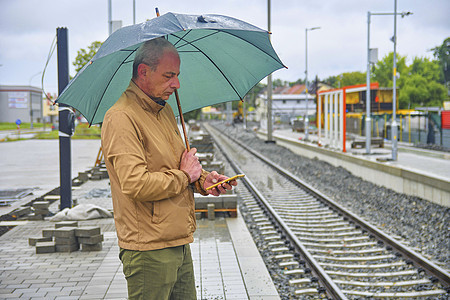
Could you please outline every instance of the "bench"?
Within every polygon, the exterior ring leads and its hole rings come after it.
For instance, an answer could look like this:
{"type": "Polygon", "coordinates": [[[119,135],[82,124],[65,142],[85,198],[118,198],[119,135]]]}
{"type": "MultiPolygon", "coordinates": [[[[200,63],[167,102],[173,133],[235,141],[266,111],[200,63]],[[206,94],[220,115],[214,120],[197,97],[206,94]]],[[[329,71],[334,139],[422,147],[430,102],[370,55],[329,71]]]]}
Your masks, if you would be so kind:
{"type": "MultiPolygon", "coordinates": [[[[371,146],[378,146],[379,148],[383,148],[384,146],[384,139],[380,137],[373,137],[375,138],[371,138],[371,146]]],[[[356,140],[351,143],[351,148],[364,148],[366,145],[366,140],[356,140]]]]}
{"type": "Polygon", "coordinates": [[[228,212],[230,215],[230,217],[237,217],[237,194],[222,194],[217,197],[211,195],[205,196],[196,193],[194,194],[195,202],[195,212],[198,212],[207,215],[208,209],[208,204],[214,204],[214,212],[228,212]]]}

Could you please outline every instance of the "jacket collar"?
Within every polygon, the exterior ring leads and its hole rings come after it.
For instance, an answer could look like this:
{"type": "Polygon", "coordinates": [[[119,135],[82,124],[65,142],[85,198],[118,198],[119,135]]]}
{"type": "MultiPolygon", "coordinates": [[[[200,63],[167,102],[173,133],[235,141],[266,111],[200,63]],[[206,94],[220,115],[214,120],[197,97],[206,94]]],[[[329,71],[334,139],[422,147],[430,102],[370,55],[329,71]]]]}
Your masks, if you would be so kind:
{"type": "Polygon", "coordinates": [[[135,84],[133,80],[131,80],[129,85],[130,86],[126,89],[136,95],[136,101],[144,110],[157,114],[160,110],[164,108],[164,106],[159,104],[152,99],[147,95],[135,84]]]}

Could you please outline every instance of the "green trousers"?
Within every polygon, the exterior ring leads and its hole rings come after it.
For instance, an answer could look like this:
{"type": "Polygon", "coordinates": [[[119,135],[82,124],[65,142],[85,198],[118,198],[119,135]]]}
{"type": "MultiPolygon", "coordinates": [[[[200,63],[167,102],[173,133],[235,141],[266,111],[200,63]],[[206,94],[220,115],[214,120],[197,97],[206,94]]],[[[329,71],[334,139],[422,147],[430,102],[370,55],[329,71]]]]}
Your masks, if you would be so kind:
{"type": "Polygon", "coordinates": [[[178,299],[189,300],[196,300],[196,292],[192,258],[189,244],[181,246],[157,250],[145,251],[137,251],[120,249],[119,257],[123,264],[123,271],[127,281],[128,291],[128,299],[133,300],[174,300],[178,299]]]}

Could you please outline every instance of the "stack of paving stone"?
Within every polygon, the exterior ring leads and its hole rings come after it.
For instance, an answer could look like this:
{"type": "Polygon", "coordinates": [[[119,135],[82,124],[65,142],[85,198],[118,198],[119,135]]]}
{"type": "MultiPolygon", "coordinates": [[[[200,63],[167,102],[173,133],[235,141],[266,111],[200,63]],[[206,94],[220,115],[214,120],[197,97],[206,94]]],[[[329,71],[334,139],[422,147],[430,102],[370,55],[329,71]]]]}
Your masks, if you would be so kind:
{"type": "Polygon", "coordinates": [[[32,213],[27,215],[25,219],[32,220],[44,220],[45,216],[49,215],[49,210],[50,202],[48,201],[36,201],[32,203],[32,213]]]}
{"type": "Polygon", "coordinates": [[[82,181],[83,183],[88,181],[89,179],[90,174],[87,170],[86,172],[79,172],[78,175],[78,180],[82,181]]]}
{"type": "Polygon", "coordinates": [[[59,252],[71,252],[79,250],[81,244],[81,251],[98,251],[102,250],[103,235],[100,232],[100,227],[78,227],[78,221],[65,221],[56,223],[54,228],[43,229],[42,233],[42,237],[33,237],[29,238],[29,245],[36,247],[36,254],[59,252]]]}
{"type": "Polygon", "coordinates": [[[75,233],[75,234],[78,239],[78,241],[81,245],[81,251],[98,251],[102,250],[102,243],[104,239],[103,236],[100,231],[100,227],[79,227],[81,228],[76,228],[75,233]]]}
{"type": "Polygon", "coordinates": [[[211,136],[207,134],[203,134],[201,135],[197,135],[193,137],[191,137],[190,143],[191,148],[196,148],[197,152],[204,153],[210,153],[214,152],[214,144],[213,140],[211,136]]]}
{"type": "Polygon", "coordinates": [[[93,180],[98,180],[105,179],[109,178],[106,167],[103,165],[99,166],[97,166],[92,169],[90,179],[93,180]]]}
{"type": "Polygon", "coordinates": [[[80,246],[77,239],[76,234],[75,236],[76,231],[76,227],[68,226],[64,226],[62,227],[56,228],[53,233],[56,253],[57,252],[73,252],[79,250],[80,246]]]}
{"type": "Polygon", "coordinates": [[[216,161],[214,160],[210,161],[206,160],[201,162],[202,166],[203,169],[210,172],[215,171],[216,171],[220,174],[224,174],[225,172],[225,166],[223,162],[221,161],[216,161]]]}
{"type": "Polygon", "coordinates": [[[26,219],[28,215],[29,215],[33,212],[31,207],[29,206],[21,206],[13,211],[9,214],[19,220],[26,219]]]}

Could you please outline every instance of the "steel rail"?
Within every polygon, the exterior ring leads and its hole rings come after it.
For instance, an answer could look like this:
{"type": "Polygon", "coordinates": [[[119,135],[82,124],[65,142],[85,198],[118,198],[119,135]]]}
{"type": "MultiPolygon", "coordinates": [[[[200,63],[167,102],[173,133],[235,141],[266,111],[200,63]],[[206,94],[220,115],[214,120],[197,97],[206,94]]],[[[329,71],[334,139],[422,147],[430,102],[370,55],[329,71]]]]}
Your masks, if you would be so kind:
{"type": "Polygon", "coordinates": [[[410,248],[402,244],[393,238],[348,210],[344,208],[334,201],[287,170],[279,166],[269,159],[238,141],[234,138],[227,135],[227,137],[259,159],[265,162],[275,170],[296,184],[307,190],[307,192],[316,197],[330,206],[336,211],[340,213],[350,220],[376,237],[384,243],[392,247],[405,257],[409,259],[414,263],[415,267],[424,269],[430,276],[433,276],[439,280],[447,289],[450,288],[450,273],[429,260],[410,248]]]}
{"type": "MultiPolygon", "coordinates": [[[[328,295],[333,299],[348,299],[339,287],[334,282],[325,271],[302,244],[295,234],[283,220],[281,216],[275,211],[263,195],[251,181],[247,177],[243,177],[242,180],[244,184],[258,201],[263,205],[263,209],[269,214],[269,219],[273,222],[277,224],[278,228],[283,232],[290,242],[290,243],[294,248],[304,259],[314,274],[325,288],[328,295]]],[[[211,135],[216,142],[217,147],[228,161],[236,173],[244,173],[234,161],[233,162],[214,135],[211,135]]],[[[242,144],[238,143],[241,146],[242,148],[242,144]]],[[[248,150],[245,146],[244,149],[248,150]]],[[[231,138],[234,142],[236,141],[231,138]]]]}

